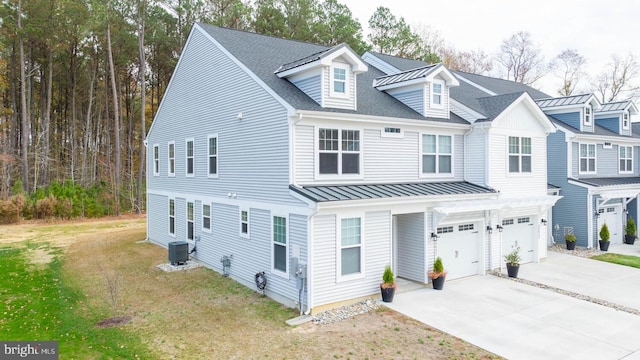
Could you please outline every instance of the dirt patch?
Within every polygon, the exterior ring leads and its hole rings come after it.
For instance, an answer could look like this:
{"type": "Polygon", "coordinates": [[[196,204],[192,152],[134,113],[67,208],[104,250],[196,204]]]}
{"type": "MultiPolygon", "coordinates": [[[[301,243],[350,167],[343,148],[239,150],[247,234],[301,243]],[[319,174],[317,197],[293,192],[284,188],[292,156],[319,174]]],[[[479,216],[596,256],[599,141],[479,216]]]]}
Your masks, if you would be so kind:
{"type": "Polygon", "coordinates": [[[54,255],[51,254],[49,249],[39,248],[38,249],[30,250],[28,253],[28,257],[31,263],[37,266],[38,268],[50,263],[54,259],[54,255]]]}
{"type": "Polygon", "coordinates": [[[125,325],[131,322],[132,318],[132,316],[120,316],[118,317],[114,317],[102,320],[97,323],[96,322],[96,326],[102,328],[115,327],[123,325],[125,325]]]}

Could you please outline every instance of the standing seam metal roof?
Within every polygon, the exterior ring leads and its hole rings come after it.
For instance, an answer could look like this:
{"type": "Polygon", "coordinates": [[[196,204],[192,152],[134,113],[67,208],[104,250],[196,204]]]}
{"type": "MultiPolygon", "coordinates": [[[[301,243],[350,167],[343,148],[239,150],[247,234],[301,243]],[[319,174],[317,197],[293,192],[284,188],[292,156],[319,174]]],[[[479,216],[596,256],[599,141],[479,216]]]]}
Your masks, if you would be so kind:
{"type": "Polygon", "coordinates": [[[435,64],[395,74],[385,76],[378,78],[374,80],[374,87],[376,87],[398,83],[415,79],[422,77],[426,77],[438,64],[435,64]]]}
{"type": "Polygon", "coordinates": [[[560,97],[544,99],[540,99],[536,101],[538,105],[541,109],[552,107],[574,105],[585,104],[593,94],[581,94],[577,95],[570,96],[560,97]]]}

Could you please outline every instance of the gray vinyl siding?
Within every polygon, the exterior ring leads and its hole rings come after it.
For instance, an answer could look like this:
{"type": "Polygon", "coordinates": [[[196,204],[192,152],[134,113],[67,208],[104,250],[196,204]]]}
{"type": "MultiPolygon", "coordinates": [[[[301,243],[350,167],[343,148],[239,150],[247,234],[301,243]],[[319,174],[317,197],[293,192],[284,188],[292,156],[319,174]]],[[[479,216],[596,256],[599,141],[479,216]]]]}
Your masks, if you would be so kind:
{"type": "Polygon", "coordinates": [[[424,280],[426,271],[425,266],[425,234],[424,213],[415,213],[413,214],[403,214],[397,216],[397,276],[416,281],[423,282],[424,280]]]}
{"type": "Polygon", "coordinates": [[[390,137],[381,137],[381,130],[366,129],[364,135],[365,139],[364,144],[364,167],[366,180],[377,182],[406,181],[417,179],[419,159],[419,137],[417,132],[409,131],[404,131],[404,135],[402,138],[390,137]]]}
{"type": "Polygon", "coordinates": [[[154,242],[165,247],[168,246],[168,242],[176,240],[175,238],[169,235],[169,226],[168,197],[152,194],[148,194],[147,199],[147,207],[149,210],[147,214],[148,230],[147,237],[154,242]],[[156,209],[155,211],[151,211],[151,209],[156,209]]]}
{"type": "Polygon", "coordinates": [[[617,176],[619,172],[619,168],[618,153],[619,149],[618,145],[613,145],[611,149],[604,149],[602,145],[598,143],[597,148],[597,161],[596,159],[597,167],[597,172],[598,176],[609,176],[613,175],[617,176]]]}
{"type": "Polygon", "coordinates": [[[302,184],[313,181],[315,174],[314,175],[315,163],[315,130],[314,126],[300,125],[296,125],[295,130],[295,141],[294,145],[295,149],[294,154],[295,152],[295,174],[294,174],[296,183],[302,183],[302,184]]]}
{"type": "MultiPolygon", "coordinates": [[[[579,143],[575,142],[572,142],[571,145],[570,149],[572,152],[572,158],[573,160],[571,166],[571,172],[573,177],[578,177],[579,175],[580,158],[579,147],[580,149],[579,143]]],[[[597,148],[596,150],[596,162],[597,160],[597,148]]],[[[596,170],[597,168],[597,163],[596,165],[596,170]]]]}
{"type": "MultiPolygon", "coordinates": [[[[148,191],[165,191],[188,194],[196,197],[200,194],[215,197],[226,197],[229,192],[236,193],[239,198],[294,204],[299,203],[289,196],[288,123],[287,110],[195,28],[180,60],[148,138],[150,144],[159,143],[160,163],[160,176],[148,176],[148,191]],[[207,136],[211,134],[218,134],[218,178],[207,178],[208,146],[207,136]],[[194,138],[195,166],[195,177],[186,178],[185,173],[185,138],[194,138]],[[175,141],[175,177],[167,177],[168,141],[175,141]],[[238,115],[241,111],[244,117],[239,121],[238,115]]],[[[148,165],[148,173],[153,174],[152,161],[148,165]]]]}
{"type": "Polygon", "coordinates": [[[366,52],[362,57],[363,60],[374,67],[386,74],[394,74],[399,72],[399,70],[382,60],[375,56],[370,53],[366,52]]]}
{"type": "Polygon", "coordinates": [[[348,98],[332,97],[330,92],[331,86],[331,76],[330,71],[331,67],[323,67],[323,77],[324,107],[329,108],[333,108],[355,110],[356,108],[356,76],[352,73],[348,75],[349,80],[347,85],[349,89],[349,94],[348,98]]]}
{"type": "Polygon", "coordinates": [[[553,208],[552,215],[554,223],[552,226],[559,225],[559,238],[555,240],[561,243],[565,240],[563,236],[565,227],[573,227],[575,235],[577,236],[577,246],[587,246],[588,239],[587,224],[587,220],[590,215],[588,212],[587,189],[566,183],[558,185],[562,187],[561,194],[563,198],[557,201],[553,208]]]}
{"type": "Polygon", "coordinates": [[[322,103],[322,88],[321,75],[317,75],[308,78],[296,80],[291,82],[295,85],[317,103],[320,104],[322,103]]]}
{"type": "Polygon", "coordinates": [[[613,117],[611,118],[599,118],[596,120],[597,124],[610,130],[616,133],[620,133],[620,121],[619,117],[613,117]]]}
{"type": "Polygon", "coordinates": [[[557,132],[549,134],[547,138],[547,181],[553,185],[557,186],[561,186],[567,182],[567,159],[566,152],[567,150],[565,138],[565,134],[561,131],[557,131],[557,132]]]}
{"type": "Polygon", "coordinates": [[[425,106],[424,108],[425,100],[425,90],[423,86],[422,88],[408,91],[396,90],[398,91],[388,91],[389,95],[393,96],[393,97],[420,114],[424,116],[425,106]]]}
{"type": "Polygon", "coordinates": [[[426,105],[425,109],[424,116],[428,117],[443,118],[449,119],[449,98],[450,96],[449,91],[449,87],[445,84],[443,87],[442,102],[443,108],[433,108],[430,106],[431,100],[431,84],[428,83],[425,87],[425,101],[426,105]]]}
{"type": "Polygon", "coordinates": [[[466,150],[465,148],[466,158],[463,156],[466,167],[464,171],[465,179],[473,183],[480,185],[485,185],[487,180],[486,175],[486,134],[481,130],[474,130],[466,136],[466,150]]]}
{"type": "Polygon", "coordinates": [[[549,115],[556,119],[563,122],[568,125],[577,129],[581,129],[581,113],[576,111],[576,112],[563,113],[551,114],[549,115]]]}

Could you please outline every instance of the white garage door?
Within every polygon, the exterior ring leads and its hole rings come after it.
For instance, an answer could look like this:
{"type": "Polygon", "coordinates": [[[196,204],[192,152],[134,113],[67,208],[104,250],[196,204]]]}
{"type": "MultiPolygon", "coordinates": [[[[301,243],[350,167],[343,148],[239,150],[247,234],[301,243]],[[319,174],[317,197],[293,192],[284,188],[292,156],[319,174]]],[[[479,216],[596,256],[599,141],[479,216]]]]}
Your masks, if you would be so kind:
{"type": "MultiPolygon", "coordinates": [[[[502,248],[503,256],[509,253],[514,249],[519,246],[520,250],[521,263],[526,263],[533,262],[534,258],[535,234],[534,218],[529,216],[521,216],[523,217],[507,218],[502,220],[503,231],[501,236],[502,240],[502,248]]],[[[502,260],[504,264],[504,257],[502,260]]]]}
{"type": "Polygon", "coordinates": [[[474,223],[462,223],[458,224],[442,226],[437,228],[438,236],[437,251],[437,255],[441,257],[445,268],[448,272],[447,279],[453,279],[478,274],[479,272],[479,265],[481,240],[478,224],[474,223]]]}
{"type": "Polygon", "coordinates": [[[599,216],[597,220],[598,224],[596,236],[598,240],[600,239],[599,235],[602,225],[606,223],[610,233],[610,241],[612,244],[617,243],[622,243],[624,234],[622,230],[622,215],[621,206],[610,206],[598,209],[599,216]]]}

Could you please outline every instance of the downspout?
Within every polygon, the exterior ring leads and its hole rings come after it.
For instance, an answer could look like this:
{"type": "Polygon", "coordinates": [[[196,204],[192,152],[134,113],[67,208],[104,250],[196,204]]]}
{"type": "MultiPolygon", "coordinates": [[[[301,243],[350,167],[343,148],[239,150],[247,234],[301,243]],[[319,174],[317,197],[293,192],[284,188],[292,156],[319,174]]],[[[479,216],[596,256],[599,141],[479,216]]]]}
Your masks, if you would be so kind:
{"type": "MultiPolygon", "coordinates": [[[[306,281],[307,291],[307,298],[306,300],[307,308],[304,314],[309,315],[314,305],[313,302],[312,292],[313,276],[314,272],[313,271],[314,265],[313,267],[314,258],[311,256],[313,247],[314,246],[313,223],[312,218],[318,213],[319,209],[318,204],[316,204],[312,212],[307,219],[307,229],[308,233],[307,236],[308,240],[307,255],[307,277],[306,281]]],[[[305,282],[303,282],[302,287],[304,289],[305,282]]],[[[302,302],[301,305],[301,313],[303,313],[302,308],[302,302]]]]}
{"type": "Polygon", "coordinates": [[[149,139],[145,139],[143,142],[145,150],[145,157],[146,155],[145,164],[147,168],[146,170],[145,168],[146,182],[146,187],[145,185],[146,193],[146,200],[145,202],[147,206],[146,215],[146,231],[145,242],[149,242],[150,241],[149,236],[149,231],[150,227],[148,219],[148,209],[149,203],[148,205],[149,197],[148,193],[149,191],[149,173],[148,169],[149,163],[148,140],[149,139]]]}

